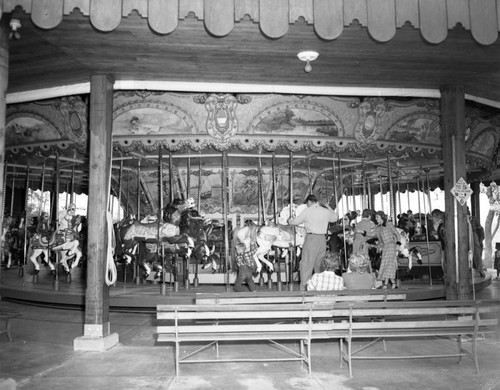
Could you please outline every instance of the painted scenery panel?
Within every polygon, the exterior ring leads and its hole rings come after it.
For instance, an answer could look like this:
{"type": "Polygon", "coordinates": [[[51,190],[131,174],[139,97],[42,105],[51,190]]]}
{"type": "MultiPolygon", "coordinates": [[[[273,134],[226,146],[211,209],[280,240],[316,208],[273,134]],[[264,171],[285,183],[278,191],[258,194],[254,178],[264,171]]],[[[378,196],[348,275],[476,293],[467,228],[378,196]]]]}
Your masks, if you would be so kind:
{"type": "Polygon", "coordinates": [[[337,137],[343,133],[341,124],[334,114],[327,110],[323,107],[318,105],[302,103],[289,103],[273,107],[258,115],[251,125],[255,134],[289,135],[337,137]]]}
{"type": "Polygon", "coordinates": [[[5,142],[6,146],[14,146],[41,141],[57,140],[56,141],[61,140],[61,136],[57,130],[50,124],[45,121],[41,118],[34,116],[23,116],[21,117],[14,118],[8,122],[6,129],[5,142]]]}
{"type": "Polygon", "coordinates": [[[141,107],[125,111],[120,114],[114,119],[113,128],[113,136],[156,134],[182,134],[191,133],[191,128],[184,118],[182,118],[176,114],[165,110],[152,107],[141,107]]]}
{"type": "Polygon", "coordinates": [[[390,128],[385,138],[393,141],[428,144],[440,144],[440,134],[441,134],[439,122],[439,118],[432,115],[417,114],[409,116],[399,121],[390,128]]]}

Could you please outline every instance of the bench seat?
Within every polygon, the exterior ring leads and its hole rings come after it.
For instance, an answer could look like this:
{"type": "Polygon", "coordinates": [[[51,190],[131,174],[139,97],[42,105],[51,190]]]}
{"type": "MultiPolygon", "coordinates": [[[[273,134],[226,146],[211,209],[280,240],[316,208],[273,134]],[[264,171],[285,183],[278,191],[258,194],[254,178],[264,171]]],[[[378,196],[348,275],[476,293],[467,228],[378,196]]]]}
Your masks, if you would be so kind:
{"type": "Polygon", "coordinates": [[[334,339],[340,341],[339,358],[341,368],[343,361],[347,362],[349,374],[352,378],[352,361],[358,359],[385,359],[418,358],[471,357],[478,373],[477,346],[478,335],[498,330],[499,302],[452,301],[379,301],[348,300],[344,301],[297,303],[266,303],[181,305],[157,305],[157,342],[174,343],[176,375],[178,379],[180,363],[259,361],[300,361],[306,364],[311,374],[311,345],[313,340],[334,339]],[[453,342],[456,346],[449,352],[444,352],[402,356],[386,354],[385,339],[423,339],[436,337],[453,342]],[[288,353],[291,357],[269,357],[264,353],[256,358],[245,357],[219,358],[219,342],[236,342],[257,341],[267,341],[288,353]],[[360,353],[379,340],[384,342],[384,353],[373,356],[360,353]],[[208,359],[190,359],[193,355],[215,345],[216,357],[208,359]],[[180,343],[205,343],[201,348],[180,356],[180,343]],[[298,351],[278,342],[299,341],[298,351]],[[471,343],[470,351],[463,348],[462,341],[466,337],[471,343]],[[352,343],[357,340],[366,344],[355,350],[352,343]]]}

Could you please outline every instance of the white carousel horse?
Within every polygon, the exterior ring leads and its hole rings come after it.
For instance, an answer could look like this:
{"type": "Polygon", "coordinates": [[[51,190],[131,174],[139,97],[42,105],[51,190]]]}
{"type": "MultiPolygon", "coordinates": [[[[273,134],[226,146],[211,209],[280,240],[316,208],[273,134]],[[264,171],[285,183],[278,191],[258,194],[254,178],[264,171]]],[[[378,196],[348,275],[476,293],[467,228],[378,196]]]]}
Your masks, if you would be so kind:
{"type": "Polygon", "coordinates": [[[61,252],[60,262],[67,273],[72,269],[78,266],[80,260],[83,254],[80,249],[80,243],[75,233],[71,231],[67,231],[65,234],[65,241],[61,244],[53,247],[52,250],[61,252]],[[73,259],[70,267],[68,263],[69,259],[73,259]]]}
{"type": "Polygon", "coordinates": [[[257,272],[260,272],[263,262],[271,272],[274,270],[274,265],[263,256],[270,252],[273,246],[281,248],[289,248],[294,245],[303,246],[306,234],[305,227],[284,225],[270,223],[270,224],[261,226],[253,225],[247,226],[237,229],[233,232],[233,245],[235,249],[238,242],[245,244],[247,252],[250,248],[250,243],[257,243],[258,247],[254,255],[254,259],[257,266],[257,272]]]}

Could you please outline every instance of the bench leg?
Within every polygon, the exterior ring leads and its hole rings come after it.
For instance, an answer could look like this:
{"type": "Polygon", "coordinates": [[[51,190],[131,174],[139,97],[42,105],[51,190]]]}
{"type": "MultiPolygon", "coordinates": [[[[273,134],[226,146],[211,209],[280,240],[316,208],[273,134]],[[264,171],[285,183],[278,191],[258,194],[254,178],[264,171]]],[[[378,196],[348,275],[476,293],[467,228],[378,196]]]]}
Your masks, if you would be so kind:
{"type": "Polygon", "coordinates": [[[457,363],[460,363],[461,361],[461,355],[460,355],[462,352],[462,337],[463,336],[459,335],[457,337],[457,342],[458,354],[459,354],[457,363]]]}
{"type": "Polygon", "coordinates": [[[175,345],[175,370],[176,382],[178,381],[179,377],[179,350],[180,346],[178,342],[176,342],[175,345]]]}
{"type": "Polygon", "coordinates": [[[349,378],[351,378],[353,377],[352,372],[352,358],[351,360],[352,352],[352,340],[353,339],[349,338],[347,340],[347,346],[348,362],[349,374],[349,378]]]}
{"type": "Polygon", "coordinates": [[[343,339],[341,338],[339,338],[339,352],[340,368],[344,367],[343,366],[343,358],[344,354],[343,347],[343,339]]]}
{"type": "Polygon", "coordinates": [[[472,353],[475,366],[477,374],[480,374],[478,361],[477,354],[477,344],[476,346],[477,339],[476,335],[473,336],[472,347],[472,353]]]}
{"type": "Polygon", "coordinates": [[[309,375],[312,375],[312,368],[311,349],[312,339],[309,339],[307,345],[307,359],[308,369],[309,375]]]}
{"type": "Polygon", "coordinates": [[[12,342],[13,341],[11,335],[10,330],[11,324],[11,320],[10,317],[7,321],[6,326],[6,332],[9,342],[12,342]]]}

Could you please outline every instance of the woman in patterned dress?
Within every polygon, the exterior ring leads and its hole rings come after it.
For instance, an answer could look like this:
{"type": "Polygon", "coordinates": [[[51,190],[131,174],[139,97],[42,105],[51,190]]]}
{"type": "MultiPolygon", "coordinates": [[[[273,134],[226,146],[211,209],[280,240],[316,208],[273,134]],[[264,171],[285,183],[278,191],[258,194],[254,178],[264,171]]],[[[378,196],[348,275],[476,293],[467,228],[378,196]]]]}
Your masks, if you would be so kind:
{"type": "Polygon", "coordinates": [[[395,281],[397,266],[397,253],[398,255],[397,246],[398,246],[397,242],[401,240],[399,233],[391,222],[387,220],[387,215],[382,211],[377,211],[375,216],[377,225],[376,232],[382,254],[381,262],[378,274],[376,279],[383,282],[381,288],[387,289],[389,281],[391,282],[392,288],[397,288],[395,281]]]}

